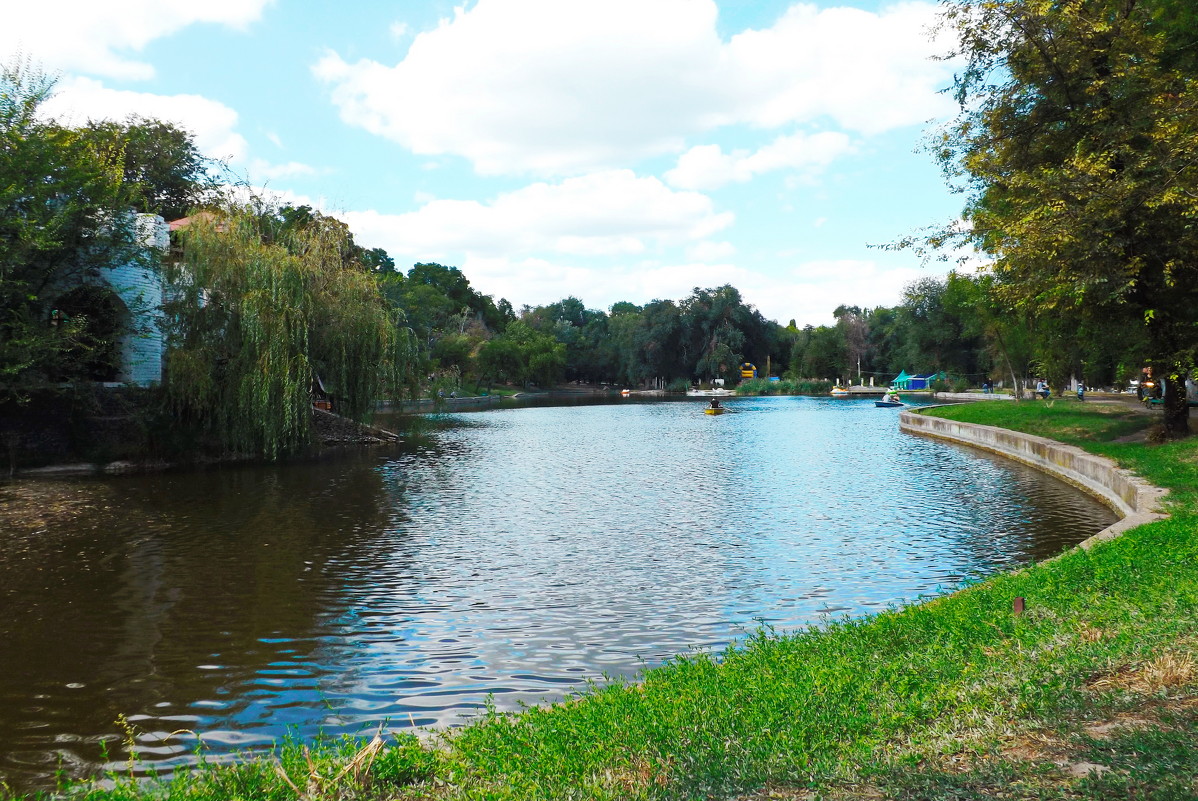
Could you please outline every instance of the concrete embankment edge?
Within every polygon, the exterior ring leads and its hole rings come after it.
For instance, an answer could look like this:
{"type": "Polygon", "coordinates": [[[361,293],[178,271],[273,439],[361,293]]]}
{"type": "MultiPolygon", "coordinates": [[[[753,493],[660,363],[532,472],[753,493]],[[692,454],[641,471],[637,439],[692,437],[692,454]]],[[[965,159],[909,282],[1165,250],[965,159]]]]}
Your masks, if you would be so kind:
{"type": "Polygon", "coordinates": [[[1056,441],[996,427],[960,422],[926,415],[905,409],[900,415],[900,431],[942,439],[998,454],[1029,465],[1062,479],[1096,496],[1120,515],[1119,521],[1081,543],[1079,547],[1088,548],[1098,542],[1110,539],[1133,527],[1166,517],[1161,510],[1161,500],[1167,491],[1152,485],[1138,476],[1117,466],[1113,461],[1056,441]]]}

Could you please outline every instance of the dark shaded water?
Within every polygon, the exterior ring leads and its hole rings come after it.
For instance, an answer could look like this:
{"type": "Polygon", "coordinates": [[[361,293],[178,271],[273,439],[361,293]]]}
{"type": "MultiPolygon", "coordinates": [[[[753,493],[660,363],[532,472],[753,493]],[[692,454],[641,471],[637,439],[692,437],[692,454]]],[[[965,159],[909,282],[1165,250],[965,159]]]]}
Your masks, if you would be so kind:
{"type": "Polygon", "coordinates": [[[1109,510],[1074,489],[1014,463],[897,432],[896,412],[859,400],[764,398],[729,401],[730,415],[707,417],[695,401],[494,410],[432,419],[430,431],[393,448],[350,453],[312,463],[106,479],[25,481],[0,486],[0,774],[18,788],[45,785],[59,763],[75,774],[126,759],[118,715],[135,726],[140,757],[161,767],[193,761],[198,732],[211,756],[273,743],[289,730],[305,735],[458,723],[492,696],[500,709],[554,697],[602,674],[629,674],[690,648],[719,648],[763,623],[787,630],[827,615],[862,614],[1057,553],[1114,521],[1109,510]]]}

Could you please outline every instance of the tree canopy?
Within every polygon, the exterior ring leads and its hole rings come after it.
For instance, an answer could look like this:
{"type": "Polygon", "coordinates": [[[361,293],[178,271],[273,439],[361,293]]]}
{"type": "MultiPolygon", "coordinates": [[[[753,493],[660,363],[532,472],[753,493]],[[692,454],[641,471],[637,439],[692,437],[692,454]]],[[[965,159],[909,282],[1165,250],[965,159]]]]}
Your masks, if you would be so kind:
{"type": "Polygon", "coordinates": [[[120,213],[131,206],[135,193],[116,168],[96,157],[96,142],[84,133],[43,120],[37,112],[53,91],[54,81],[25,63],[15,62],[0,68],[0,402],[26,399],[32,392],[89,373],[87,351],[97,332],[88,330],[87,319],[80,315],[58,326],[51,325],[50,295],[76,285],[101,266],[130,253],[135,232],[120,219],[120,213]]]}
{"type": "Polygon", "coordinates": [[[333,397],[336,410],[348,417],[366,417],[378,397],[397,396],[414,378],[417,362],[415,341],[400,315],[387,305],[365,265],[345,261],[348,231],[340,221],[313,212],[301,224],[278,226],[288,215],[276,210],[229,205],[216,212],[197,216],[181,234],[182,259],[167,266],[173,290],[166,311],[171,324],[166,376],[166,394],[176,415],[234,451],[274,456],[300,448],[308,442],[314,382],[333,397]],[[264,220],[275,223],[269,236],[263,230],[264,220]]]}
{"type": "MultiPolygon", "coordinates": [[[[1107,326],[1143,325],[1150,359],[1179,386],[1194,365],[1198,349],[1198,117],[1198,51],[1193,47],[1196,15],[1191,4],[1174,0],[1074,0],[1048,3],[1035,0],[953,0],[946,4],[942,23],[957,36],[956,56],[965,64],[954,85],[962,109],[954,125],[943,131],[936,150],[947,175],[966,193],[965,228],[933,237],[933,244],[968,241],[993,257],[994,292],[1011,307],[1100,335],[1107,326]]],[[[1168,404],[1165,426],[1179,435],[1186,430],[1185,392],[1172,392],[1168,404]]]]}

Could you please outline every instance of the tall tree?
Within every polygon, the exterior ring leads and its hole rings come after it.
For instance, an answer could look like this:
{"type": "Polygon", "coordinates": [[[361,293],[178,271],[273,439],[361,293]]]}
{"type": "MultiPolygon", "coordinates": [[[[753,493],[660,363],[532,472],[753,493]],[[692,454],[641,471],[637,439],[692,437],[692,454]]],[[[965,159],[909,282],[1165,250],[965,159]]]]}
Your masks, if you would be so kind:
{"type": "Polygon", "coordinates": [[[344,232],[337,221],[317,216],[272,241],[263,230],[264,215],[258,209],[230,206],[215,214],[199,216],[182,232],[182,261],[167,265],[173,291],[166,309],[170,342],[166,374],[167,397],[178,419],[193,424],[225,449],[271,457],[296,450],[309,440],[313,378],[320,375],[342,415],[364,417],[378,396],[397,396],[405,384],[410,386],[415,368],[415,346],[410,332],[384,301],[372,276],[359,265],[347,267],[342,262],[344,232]]]}
{"type": "Polygon", "coordinates": [[[81,316],[67,325],[52,326],[50,299],[118,259],[128,261],[138,256],[136,229],[126,214],[134,199],[119,170],[95,157],[94,143],[80,133],[43,119],[38,110],[53,92],[54,81],[24,62],[16,61],[0,68],[0,402],[26,400],[32,391],[52,387],[65,378],[88,377],[87,341],[96,339],[81,316]]]}
{"type": "Polygon", "coordinates": [[[133,116],[123,122],[103,121],[89,123],[80,133],[92,146],[96,159],[109,168],[119,172],[138,211],[160,214],[168,221],[185,216],[195,207],[210,200],[213,183],[208,173],[210,162],[197,150],[192,133],[168,122],[133,116]]]}
{"type": "Polygon", "coordinates": [[[1107,320],[1121,326],[1132,320],[1144,326],[1151,360],[1174,388],[1166,401],[1165,426],[1175,436],[1189,431],[1183,385],[1198,356],[1198,168],[1198,51],[1194,47],[1193,5],[1172,0],[950,0],[943,23],[958,36],[955,54],[965,63],[955,84],[962,111],[954,126],[944,132],[937,151],[948,175],[967,191],[966,228],[932,237],[932,244],[965,239],[993,256],[999,290],[1012,305],[1038,315],[1072,318],[1096,331],[1107,320]]]}

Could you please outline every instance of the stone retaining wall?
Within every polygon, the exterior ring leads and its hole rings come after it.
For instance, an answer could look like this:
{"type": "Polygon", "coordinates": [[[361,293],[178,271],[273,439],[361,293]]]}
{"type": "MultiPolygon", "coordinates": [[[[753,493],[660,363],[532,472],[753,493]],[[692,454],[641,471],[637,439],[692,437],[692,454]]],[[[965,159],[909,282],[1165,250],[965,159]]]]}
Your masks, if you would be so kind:
{"type": "Polygon", "coordinates": [[[1014,399],[1013,395],[996,393],[967,393],[937,392],[933,396],[938,400],[965,401],[977,402],[975,401],[1009,401],[1014,399]]]}
{"type": "Polygon", "coordinates": [[[905,410],[900,415],[900,430],[910,433],[935,437],[989,451],[1024,463],[1056,476],[1096,496],[1117,512],[1123,519],[1082,543],[1080,547],[1088,547],[1095,542],[1113,537],[1130,528],[1164,517],[1160,509],[1160,501],[1166,491],[1152,485],[1129,471],[1120,468],[1111,460],[1088,453],[1079,448],[1044,438],[995,427],[959,422],[905,410]]]}

